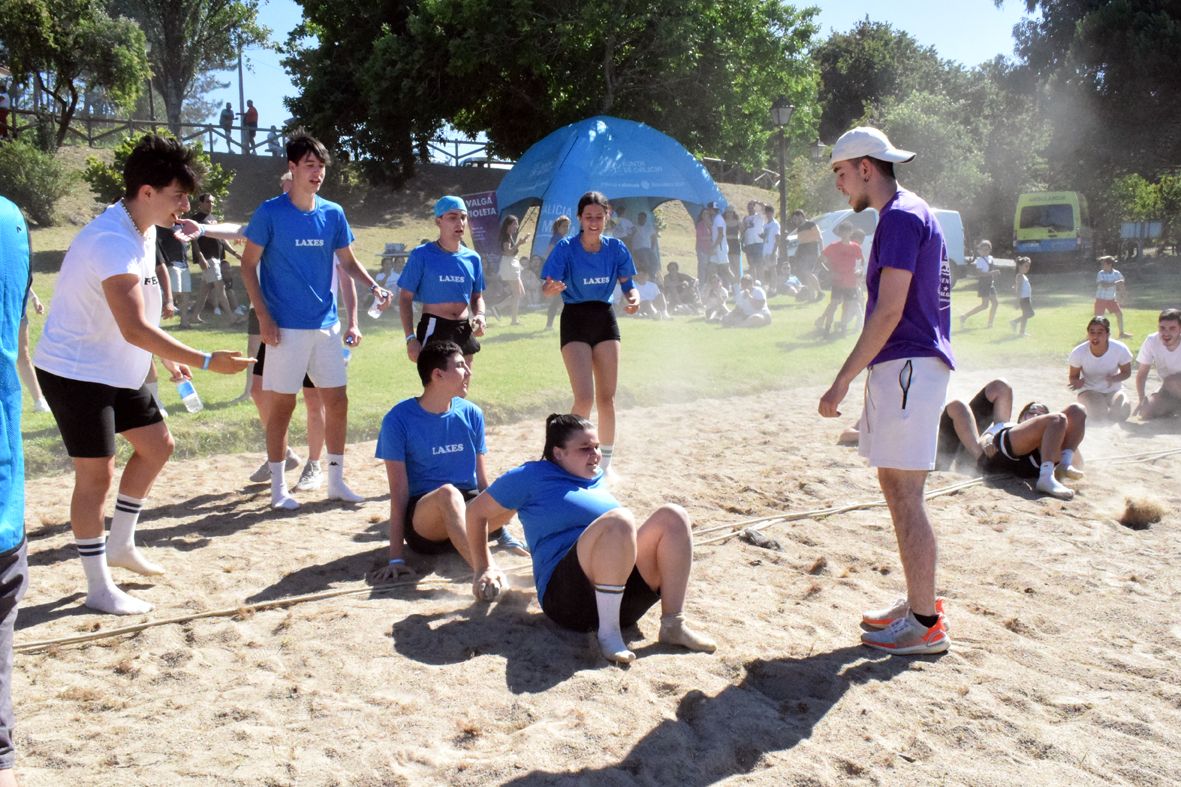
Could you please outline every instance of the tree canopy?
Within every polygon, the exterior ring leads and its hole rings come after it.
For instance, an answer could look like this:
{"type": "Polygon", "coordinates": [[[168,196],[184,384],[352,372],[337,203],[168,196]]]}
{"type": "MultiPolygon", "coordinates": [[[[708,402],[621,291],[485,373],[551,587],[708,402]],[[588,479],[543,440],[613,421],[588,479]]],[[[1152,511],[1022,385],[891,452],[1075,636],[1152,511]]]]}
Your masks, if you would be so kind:
{"type": "Polygon", "coordinates": [[[771,103],[781,94],[798,107],[789,134],[814,140],[817,116],[815,68],[807,55],[816,31],[814,9],[798,10],[777,0],[690,0],[674,5],[642,0],[623,0],[607,8],[600,3],[514,0],[425,0],[413,3],[397,0],[369,3],[304,0],[305,24],[293,34],[287,65],[302,90],[290,108],[312,130],[349,150],[353,157],[395,179],[410,174],[416,153],[446,124],[470,135],[486,134],[493,154],[514,158],[554,128],[600,113],[648,123],[676,138],[691,151],[761,168],[767,159],[771,103]],[[297,44],[308,33],[316,39],[310,47],[297,44]]]}

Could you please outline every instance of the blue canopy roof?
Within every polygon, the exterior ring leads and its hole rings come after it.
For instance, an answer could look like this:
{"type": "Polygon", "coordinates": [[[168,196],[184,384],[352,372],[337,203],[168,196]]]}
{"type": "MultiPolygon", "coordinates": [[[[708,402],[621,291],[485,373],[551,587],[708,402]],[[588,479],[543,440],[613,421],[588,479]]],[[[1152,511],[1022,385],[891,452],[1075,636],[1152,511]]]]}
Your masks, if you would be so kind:
{"type": "Polygon", "coordinates": [[[579,230],[575,215],[579,198],[590,189],[603,192],[614,205],[625,204],[630,217],[670,200],[681,200],[695,221],[703,205],[712,201],[724,208],[727,202],[706,169],[679,142],[647,125],[608,116],[596,116],[556,130],[530,147],[503,179],[496,193],[500,216],[510,213],[520,216],[531,205],[542,203],[533,253],[544,253],[548,245],[550,225],[562,214],[572,218],[572,232],[579,230]]]}

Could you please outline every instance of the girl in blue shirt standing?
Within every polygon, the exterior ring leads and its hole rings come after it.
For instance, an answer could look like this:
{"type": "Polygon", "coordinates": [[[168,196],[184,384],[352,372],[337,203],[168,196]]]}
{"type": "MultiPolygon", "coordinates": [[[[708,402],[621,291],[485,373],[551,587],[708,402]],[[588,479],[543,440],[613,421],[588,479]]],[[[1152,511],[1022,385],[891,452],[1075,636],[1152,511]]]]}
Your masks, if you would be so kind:
{"type": "Polygon", "coordinates": [[[607,490],[600,465],[602,457],[597,432],[591,423],[578,415],[551,415],[547,420],[543,460],[528,462],[504,474],[467,506],[466,525],[474,572],[473,591],[477,599],[488,599],[504,584],[504,577],[492,562],[486,543],[490,522],[507,521],[515,510],[523,525],[532,557],[537,594],[544,613],[561,626],[578,631],[596,630],[601,651],[608,660],[627,664],[636,658],[622,638],[621,627],[633,625],[659,600],[662,612],[659,641],[697,651],[714,652],[716,642],[686,626],[683,609],[692,562],[692,528],[687,512],[680,506],[665,503],[641,524],[607,490]]]}
{"type": "Polygon", "coordinates": [[[592,405],[596,406],[602,438],[602,469],[606,471],[612,458],[615,438],[615,403],[621,335],[610,301],[617,281],[626,295],[626,312],[635,313],[639,306],[639,295],[631,279],[637,270],[624,242],[603,235],[610,212],[610,204],[602,193],[591,191],[581,197],[578,204],[579,235],[557,242],[542,269],[543,294],[550,298],[560,292],[564,303],[560,326],[561,350],[574,395],[573,413],[589,419],[592,405]]]}

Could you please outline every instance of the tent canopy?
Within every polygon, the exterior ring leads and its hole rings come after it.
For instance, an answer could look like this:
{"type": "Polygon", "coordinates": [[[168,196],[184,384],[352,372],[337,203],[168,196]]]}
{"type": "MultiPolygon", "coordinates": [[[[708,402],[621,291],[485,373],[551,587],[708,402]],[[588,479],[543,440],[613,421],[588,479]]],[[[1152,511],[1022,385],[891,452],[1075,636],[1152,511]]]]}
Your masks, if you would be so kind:
{"type": "Polygon", "coordinates": [[[640,211],[648,212],[666,201],[681,200],[695,221],[705,203],[713,201],[724,208],[727,202],[707,171],[678,141],[644,124],[608,116],[596,116],[556,130],[530,147],[504,178],[496,192],[500,217],[510,213],[519,216],[530,206],[541,203],[541,211],[532,253],[544,254],[548,246],[552,222],[562,214],[572,218],[572,232],[579,230],[575,215],[579,198],[590,189],[604,193],[615,206],[624,205],[631,220],[640,211]]]}

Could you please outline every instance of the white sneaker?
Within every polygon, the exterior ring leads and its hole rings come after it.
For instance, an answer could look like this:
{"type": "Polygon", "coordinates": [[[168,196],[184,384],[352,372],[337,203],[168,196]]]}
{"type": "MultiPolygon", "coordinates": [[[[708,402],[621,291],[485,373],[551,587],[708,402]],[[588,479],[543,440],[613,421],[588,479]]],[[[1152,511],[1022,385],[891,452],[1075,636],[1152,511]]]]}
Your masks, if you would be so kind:
{"type": "Polygon", "coordinates": [[[299,467],[302,463],[302,458],[289,447],[287,449],[285,460],[285,470],[290,471],[299,467]]]}
{"type": "Polygon", "coordinates": [[[271,477],[271,474],[268,461],[264,459],[263,463],[248,477],[251,482],[258,483],[269,481],[271,477]]]}
{"type": "Polygon", "coordinates": [[[311,491],[319,488],[323,485],[324,478],[319,461],[309,460],[304,467],[298,482],[295,486],[295,491],[311,491]]]}

